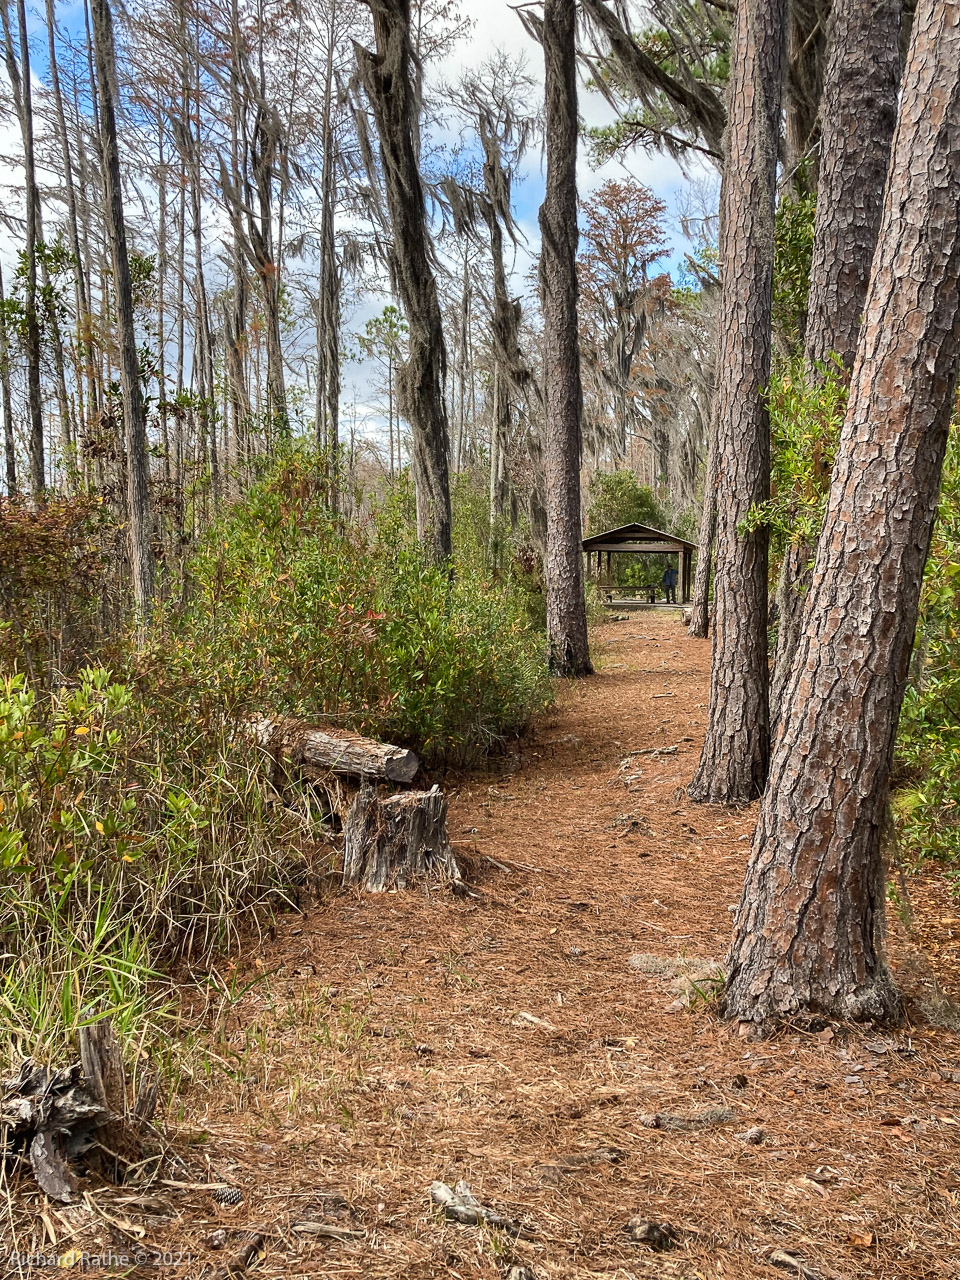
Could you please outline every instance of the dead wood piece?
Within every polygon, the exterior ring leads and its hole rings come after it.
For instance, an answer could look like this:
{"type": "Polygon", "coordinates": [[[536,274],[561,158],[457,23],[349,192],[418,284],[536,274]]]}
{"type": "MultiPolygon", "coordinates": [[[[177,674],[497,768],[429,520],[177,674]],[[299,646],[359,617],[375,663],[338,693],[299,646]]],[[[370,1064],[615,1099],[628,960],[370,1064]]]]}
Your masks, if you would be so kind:
{"type": "Polygon", "coordinates": [[[0,1103],[0,1156],[9,1156],[25,1150],[38,1184],[45,1193],[60,1203],[70,1203],[75,1184],[67,1162],[92,1148],[102,1127],[116,1118],[83,1076],[80,1064],[55,1070],[24,1060],[17,1077],[3,1082],[0,1103]]]}
{"type": "Polygon", "coordinates": [[[446,822],[447,800],[437,785],[425,792],[407,792],[381,799],[374,787],[366,784],[361,789],[349,811],[344,828],[345,841],[342,885],[362,885],[368,892],[382,892],[392,888],[403,889],[416,882],[429,880],[457,884],[461,883],[461,876],[448,839],[446,822]]]}
{"type": "Polygon", "coordinates": [[[304,769],[367,778],[377,778],[400,783],[410,783],[419,769],[419,760],[415,753],[406,749],[345,732],[329,732],[293,721],[259,718],[247,722],[247,728],[255,740],[286,764],[304,769]]]}
{"type": "Polygon", "coordinates": [[[512,1020],[513,1025],[522,1026],[532,1026],[555,1034],[559,1030],[555,1025],[528,1012],[518,1012],[512,1020]]]}
{"type": "Polygon", "coordinates": [[[650,1113],[641,1113],[638,1118],[640,1125],[647,1128],[665,1130],[685,1131],[698,1130],[730,1123],[735,1119],[735,1114],[730,1108],[710,1108],[702,1112],[691,1116],[680,1116],[664,1112],[650,1113]]]}
{"type": "Polygon", "coordinates": [[[249,1236],[237,1254],[215,1273],[213,1280],[228,1280],[232,1277],[242,1275],[254,1260],[258,1258],[264,1246],[264,1236],[257,1231],[249,1236]]]}
{"type": "Polygon", "coordinates": [[[679,1231],[670,1224],[648,1220],[634,1216],[626,1225],[625,1229],[631,1241],[645,1244],[655,1251],[664,1252],[676,1247],[680,1239],[679,1231]]]}
{"type": "Polygon", "coordinates": [[[821,1280],[819,1274],[806,1266],[800,1258],[783,1250],[776,1250],[768,1256],[767,1261],[771,1266],[794,1272],[796,1276],[800,1277],[804,1280],[821,1280]]]}
{"type": "Polygon", "coordinates": [[[462,1225],[486,1225],[519,1237],[529,1237],[530,1233],[519,1224],[482,1205],[472,1193],[470,1186],[465,1181],[458,1182],[455,1189],[441,1181],[434,1181],[428,1189],[432,1202],[442,1209],[445,1217],[462,1225]]]}
{"type": "Polygon", "coordinates": [[[76,1180],[71,1173],[59,1149],[56,1137],[49,1132],[39,1131],[32,1137],[29,1149],[29,1159],[34,1176],[42,1191],[52,1199],[61,1203],[69,1203],[76,1188],[76,1180]]]}

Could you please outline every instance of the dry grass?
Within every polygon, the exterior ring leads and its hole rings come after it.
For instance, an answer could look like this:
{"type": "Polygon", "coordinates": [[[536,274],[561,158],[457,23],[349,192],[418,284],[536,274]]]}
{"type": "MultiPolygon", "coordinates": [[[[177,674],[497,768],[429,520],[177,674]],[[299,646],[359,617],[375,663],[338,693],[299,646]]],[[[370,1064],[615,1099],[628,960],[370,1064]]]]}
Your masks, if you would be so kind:
{"type": "MultiPolygon", "coordinates": [[[[833,1027],[749,1045],[711,1013],[709,983],[723,952],[747,854],[751,814],[693,807],[684,798],[705,718],[708,649],[668,618],[641,618],[603,628],[601,674],[566,691],[557,710],[500,776],[450,778],[452,837],[482,900],[422,894],[332,898],[303,916],[282,919],[275,939],[250,947],[237,973],[220,975],[229,999],[210,1000],[206,981],[184,995],[183,1024],[194,1029],[186,1074],[167,1116],[185,1166],[149,1191],[89,1188],[95,1201],[55,1212],[20,1187],[21,1247],[51,1231],[62,1248],[137,1242],[193,1254],[167,1271],[176,1277],[210,1275],[255,1227],[267,1241],[257,1274],[279,1277],[497,1277],[523,1265],[541,1280],[797,1276],[784,1253],[824,1280],[955,1280],[960,1273],[960,1127],[957,1122],[960,1040],[921,1018],[895,1033],[833,1027]],[[524,1225],[526,1238],[439,1221],[425,1193],[434,1179],[467,1181],[482,1202],[524,1225]],[[664,1254],[630,1241],[623,1227],[633,1215],[673,1225],[680,1245],[664,1254]],[[203,1184],[239,1185],[246,1197],[237,1211],[220,1210],[203,1184]],[[649,1128],[653,1113],[712,1123],[649,1128]],[[204,1243],[221,1226],[229,1239],[219,1252],[204,1243]]],[[[916,1009],[932,979],[898,925],[890,942],[894,961],[916,1009]]]]}

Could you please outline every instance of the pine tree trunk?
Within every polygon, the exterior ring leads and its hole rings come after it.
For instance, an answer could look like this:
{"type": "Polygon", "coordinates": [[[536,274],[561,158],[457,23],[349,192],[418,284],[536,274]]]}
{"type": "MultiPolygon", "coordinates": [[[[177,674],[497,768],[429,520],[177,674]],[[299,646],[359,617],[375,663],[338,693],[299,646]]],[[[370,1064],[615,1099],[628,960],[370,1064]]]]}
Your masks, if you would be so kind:
{"type": "Polygon", "coordinates": [[[692,800],[733,804],[753,801],[763,790],[768,762],[767,535],[764,529],[742,534],[740,526],[753,505],[764,501],[769,493],[769,423],[765,392],[770,366],[776,156],[779,131],[785,0],[745,0],[737,7],[728,93],[729,113],[721,204],[720,262],[722,289],[718,321],[717,385],[714,408],[716,463],[717,520],[712,667],[708,729],[698,770],[689,790],[692,800]]]}
{"type": "MultiPolygon", "coordinates": [[[[896,113],[901,66],[900,33],[903,0],[836,0],[821,108],[821,159],[805,336],[805,358],[810,381],[818,379],[818,366],[838,354],[846,370],[852,370],[880,223],[896,113]]],[[[771,720],[775,725],[795,654],[804,603],[808,592],[814,548],[805,543],[787,548],[778,586],[779,623],[770,697],[771,720]]]]}
{"type": "Polygon", "coordinates": [[[540,279],[543,307],[545,437],[544,458],[547,510],[547,536],[545,566],[549,663],[556,675],[581,676],[593,672],[589,654],[584,586],[580,476],[582,441],[582,394],[577,307],[576,257],[578,242],[578,207],[576,177],[578,124],[577,111],[575,0],[545,0],[541,38],[545,57],[546,189],[539,217],[542,238],[540,279]]]}
{"type": "Polygon", "coordinates": [[[334,60],[338,7],[337,0],[330,0],[326,34],[327,44],[323,97],[321,196],[321,266],[318,308],[317,429],[319,447],[327,454],[329,506],[335,511],[338,506],[339,399],[340,395],[340,333],[341,315],[339,266],[337,261],[335,231],[337,162],[333,113],[333,98],[335,85],[334,60]]]}
{"type": "Polygon", "coordinates": [[[444,392],[446,354],[432,248],[427,228],[425,198],[418,162],[419,98],[412,65],[410,0],[369,0],[373,14],[376,53],[356,45],[360,76],[375,118],[392,232],[390,254],[391,272],[409,330],[409,355],[396,380],[401,413],[410,423],[419,538],[434,561],[446,560],[452,552],[449,478],[449,434],[444,392]]]}
{"type": "Polygon", "coordinates": [[[734,932],[725,1001],[727,1015],[762,1025],[807,1009],[844,1017],[894,1018],[900,1010],[899,997],[879,951],[884,899],[881,840],[895,737],[916,623],[922,575],[933,523],[960,357],[960,9],[937,0],[920,0],[914,21],[883,218],[823,535],[818,546],[811,590],[734,932]]]}
{"type": "Polygon", "coordinates": [[[116,81],[112,17],[108,0],[92,0],[91,8],[103,165],[105,221],[110,244],[120,352],[127,479],[129,553],[134,598],[140,628],[147,626],[153,594],[154,564],[152,547],[146,424],[141,391],[129,261],[127,251],[115,109],[116,81]]]}
{"type": "Polygon", "coordinates": [[[901,67],[900,34],[903,0],[835,0],[833,26],[821,108],[821,158],[805,340],[805,357],[809,366],[826,361],[835,351],[848,371],[852,369],[880,224],[896,116],[901,67]]]}
{"type": "MultiPolygon", "coordinates": [[[[55,14],[53,0],[45,0],[45,10],[48,33],[48,49],[49,67],[55,112],[57,138],[59,145],[67,207],[67,225],[71,251],[73,255],[74,287],[78,337],[83,349],[82,358],[89,375],[90,357],[91,324],[79,232],[76,194],[57,55],[55,14]]],[[[77,393],[80,409],[75,442],[79,453],[79,437],[83,422],[83,388],[79,373],[80,358],[77,362],[77,393]]]]}

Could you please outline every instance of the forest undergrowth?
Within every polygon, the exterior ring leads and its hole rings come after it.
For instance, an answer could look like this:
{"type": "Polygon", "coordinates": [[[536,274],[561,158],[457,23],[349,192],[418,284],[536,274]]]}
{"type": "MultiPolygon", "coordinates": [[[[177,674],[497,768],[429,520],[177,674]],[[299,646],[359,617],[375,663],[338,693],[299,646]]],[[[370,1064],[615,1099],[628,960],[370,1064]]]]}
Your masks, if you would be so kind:
{"type": "Polygon", "coordinates": [[[277,791],[268,755],[242,731],[246,718],[264,714],[357,731],[413,748],[432,770],[479,763],[550,703],[552,693],[537,627],[538,582],[516,545],[505,545],[495,566],[486,541],[471,535],[467,502],[453,574],[425,563],[410,531],[408,494],[401,483],[366,521],[346,531],[328,509],[314,460],[292,452],[208,530],[157,603],[146,643],[116,624],[97,585],[107,566],[111,532],[94,502],[11,511],[2,523],[3,559],[20,579],[9,583],[0,638],[7,673],[0,688],[0,935],[5,953],[0,978],[0,1040],[6,1065],[24,1056],[57,1057],[83,1024],[110,1016],[128,1046],[159,1038],[173,995],[169,970],[179,959],[207,963],[235,946],[239,931],[261,929],[331,872],[329,811],[310,789],[277,791]]]}

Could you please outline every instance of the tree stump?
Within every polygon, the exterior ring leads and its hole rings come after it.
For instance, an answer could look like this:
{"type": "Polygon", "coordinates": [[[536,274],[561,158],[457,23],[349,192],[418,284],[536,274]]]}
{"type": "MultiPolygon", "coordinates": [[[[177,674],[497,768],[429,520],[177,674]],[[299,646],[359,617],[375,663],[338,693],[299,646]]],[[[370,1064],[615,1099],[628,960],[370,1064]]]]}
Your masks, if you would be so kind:
{"type": "Polygon", "coordinates": [[[364,785],[351,806],[346,820],[343,883],[344,887],[360,884],[369,892],[383,892],[391,888],[403,889],[419,881],[459,882],[461,878],[448,838],[446,824],[447,800],[438,786],[428,791],[407,792],[381,798],[373,786],[364,785]]]}
{"type": "Polygon", "coordinates": [[[142,1146],[136,1129],[132,1123],[132,1111],[128,1103],[126,1075],[121,1048],[115,1037],[109,1020],[104,1019],[80,1029],[78,1037],[83,1074],[89,1088],[104,1109],[110,1113],[110,1118],[95,1131],[94,1138],[99,1149],[102,1171],[115,1182],[121,1182],[127,1165],[136,1163],[142,1156],[142,1146]]]}

